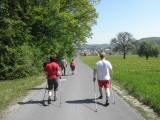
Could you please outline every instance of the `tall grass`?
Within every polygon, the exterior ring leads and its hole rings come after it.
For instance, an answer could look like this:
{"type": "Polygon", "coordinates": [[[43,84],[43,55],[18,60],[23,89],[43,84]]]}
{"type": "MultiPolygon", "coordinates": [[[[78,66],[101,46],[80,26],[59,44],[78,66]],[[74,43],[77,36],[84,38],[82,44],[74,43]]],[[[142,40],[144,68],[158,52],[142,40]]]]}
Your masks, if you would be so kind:
{"type": "MultiPolygon", "coordinates": [[[[160,114],[160,58],[150,58],[149,60],[145,60],[145,58],[141,58],[137,56],[128,56],[126,60],[122,59],[122,57],[120,56],[109,56],[107,59],[112,63],[113,67],[113,79],[129,91],[129,93],[136,97],[138,99],[145,104],[146,104],[152,107],[154,110],[155,111],[160,114]]],[[[93,68],[95,66],[95,62],[100,58],[93,56],[89,56],[85,57],[81,57],[81,58],[85,63],[89,65],[93,68]]]]}

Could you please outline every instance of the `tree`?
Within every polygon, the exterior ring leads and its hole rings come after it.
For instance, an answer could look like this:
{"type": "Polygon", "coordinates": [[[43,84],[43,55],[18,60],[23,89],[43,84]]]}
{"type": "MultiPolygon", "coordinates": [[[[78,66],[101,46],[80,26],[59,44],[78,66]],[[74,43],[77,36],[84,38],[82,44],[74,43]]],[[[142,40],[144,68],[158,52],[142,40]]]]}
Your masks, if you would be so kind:
{"type": "Polygon", "coordinates": [[[41,67],[43,59],[48,56],[53,55],[53,54],[59,58],[66,55],[71,57],[74,53],[77,46],[86,42],[86,38],[92,35],[91,31],[91,27],[96,23],[97,14],[94,5],[100,1],[98,0],[79,0],[81,1],[75,0],[1,0],[0,3],[0,79],[13,79],[16,77],[15,74],[17,74],[17,77],[28,76],[26,75],[37,71],[41,67]]]}
{"type": "Polygon", "coordinates": [[[25,43],[30,39],[29,28],[27,24],[26,24],[24,19],[26,16],[27,11],[26,11],[28,7],[25,3],[28,3],[24,1],[26,0],[4,0],[0,2],[1,11],[0,22],[0,79],[5,79],[10,78],[7,76],[11,76],[10,74],[17,69],[17,64],[19,64],[16,59],[16,51],[18,51],[19,47],[23,45],[25,43]]]}
{"type": "Polygon", "coordinates": [[[146,61],[147,59],[148,61],[149,57],[158,57],[159,53],[159,47],[156,45],[150,42],[145,42],[147,41],[143,42],[142,42],[137,52],[140,57],[145,56],[146,57],[146,61]]]}
{"type": "Polygon", "coordinates": [[[134,48],[134,47],[133,43],[134,39],[131,34],[132,33],[124,32],[120,32],[117,36],[117,38],[113,38],[111,41],[111,45],[114,51],[124,52],[123,53],[123,57],[125,60],[127,52],[130,52],[128,51],[134,48]]]}

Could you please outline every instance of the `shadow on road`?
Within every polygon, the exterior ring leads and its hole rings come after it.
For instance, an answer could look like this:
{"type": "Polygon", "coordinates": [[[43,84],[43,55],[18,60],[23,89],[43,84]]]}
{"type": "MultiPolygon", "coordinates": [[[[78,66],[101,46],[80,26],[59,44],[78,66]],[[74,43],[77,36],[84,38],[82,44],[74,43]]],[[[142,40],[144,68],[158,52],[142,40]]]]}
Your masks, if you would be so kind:
{"type": "MultiPolygon", "coordinates": [[[[95,104],[95,99],[93,98],[91,99],[86,99],[76,100],[66,101],[66,103],[73,104],[81,104],[88,108],[89,109],[93,111],[94,111],[96,110],[87,105],[88,104],[95,104]]],[[[102,106],[107,107],[105,105],[97,101],[97,104],[102,106]]]]}
{"type": "Polygon", "coordinates": [[[42,88],[31,88],[27,90],[37,90],[48,89],[44,87],[40,87],[42,88]]]}
{"type": "Polygon", "coordinates": [[[35,100],[28,100],[30,101],[23,102],[19,102],[17,103],[21,105],[28,104],[39,104],[43,106],[47,106],[46,101],[47,103],[47,100],[43,100],[39,101],[38,100],[34,101],[35,100]]]}
{"type": "Polygon", "coordinates": [[[22,102],[18,102],[19,105],[32,104],[37,104],[41,106],[45,106],[43,107],[47,106],[50,106],[51,105],[58,108],[62,107],[58,104],[51,104],[55,102],[54,100],[50,100],[53,102],[49,105],[48,102],[48,100],[28,100],[30,101],[22,102]]]}
{"type": "Polygon", "coordinates": [[[80,104],[87,103],[87,104],[91,103],[95,103],[94,99],[81,99],[83,100],[78,100],[66,101],[66,103],[75,104],[80,104]]]}
{"type": "MultiPolygon", "coordinates": [[[[93,98],[91,99],[84,99],[78,100],[66,101],[66,103],[75,104],[91,104],[95,103],[95,99],[93,98]]],[[[97,101],[97,104],[100,105],[105,106],[105,105],[97,101]]]]}

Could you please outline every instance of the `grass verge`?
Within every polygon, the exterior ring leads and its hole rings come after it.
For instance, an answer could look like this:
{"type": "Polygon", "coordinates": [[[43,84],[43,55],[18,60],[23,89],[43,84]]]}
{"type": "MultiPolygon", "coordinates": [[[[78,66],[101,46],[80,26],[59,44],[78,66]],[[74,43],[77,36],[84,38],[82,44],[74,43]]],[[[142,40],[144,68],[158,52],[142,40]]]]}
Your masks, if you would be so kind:
{"type": "Polygon", "coordinates": [[[33,76],[21,79],[11,80],[0,81],[0,113],[9,105],[13,102],[17,100],[16,99],[20,97],[25,96],[28,92],[30,90],[35,86],[42,84],[44,81],[45,80],[43,75],[36,75],[34,76],[33,76]]]}

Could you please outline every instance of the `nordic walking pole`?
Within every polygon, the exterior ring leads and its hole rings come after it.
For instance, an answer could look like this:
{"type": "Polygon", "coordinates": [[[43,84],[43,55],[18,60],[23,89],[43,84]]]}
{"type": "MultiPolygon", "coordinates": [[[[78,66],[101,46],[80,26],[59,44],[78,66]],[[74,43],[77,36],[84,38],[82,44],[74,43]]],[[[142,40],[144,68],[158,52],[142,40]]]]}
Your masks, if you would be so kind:
{"type": "Polygon", "coordinates": [[[112,87],[111,79],[110,81],[111,85],[110,87],[112,94],[111,92],[113,100],[113,104],[115,104],[115,99],[112,87]]]}
{"type": "Polygon", "coordinates": [[[61,76],[59,78],[59,82],[60,86],[59,84],[60,89],[59,87],[60,100],[60,108],[62,103],[61,98],[61,76]]]}
{"type": "Polygon", "coordinates": [[[94,91],[95,103],[95,108],[96,108],[95,112],[97,112],[97,104],[96,91],[95,85],[96,77],[96,69],[94,69],[93,72],[93,77],[94,87],[94,91]]]}
{"type": "Polygon", "coordinates": [[[68,74],[69,76],[71,72],[71,68],[69,66],[68,70],[68,74]]]}
{"type": "Polygon", "coordinates": [[[45,92],[44,93],[43,100],[44,102],[46,91],[47,87],[47,83],[46,85],[45,92]]]}
{"type": "Polygon", "coordinates": [[[95,81],[94,82],[94,91],[95,103],[95,108],[96,108],[95,112],[97,112],[97,103],[96,94],[95,81]]]}
{"type": "MultiPolygon", "coordinates": [[[[47,90],[47,82],[46,82],[46,87],[45,88],[44,96],[43,96],[43,103],[45,103],[44,99],[45,99],[46,90],[47,90]]],[[[47,80],[46,80],[47,81],[47,80]]]]}

